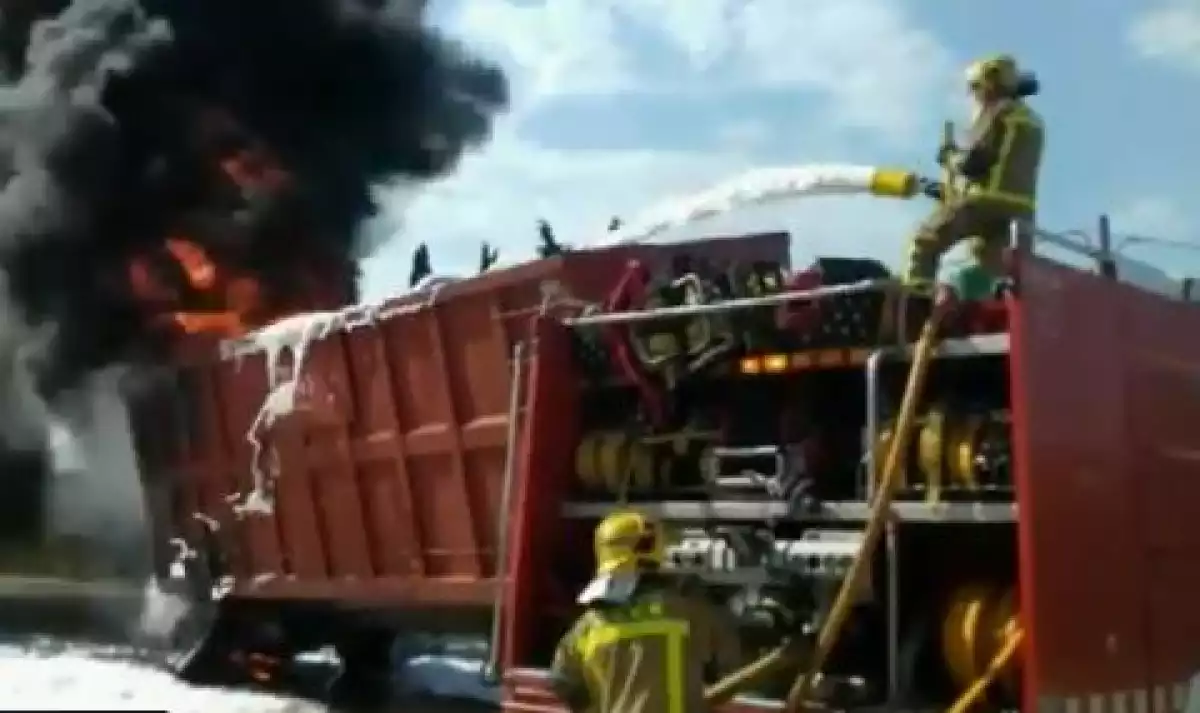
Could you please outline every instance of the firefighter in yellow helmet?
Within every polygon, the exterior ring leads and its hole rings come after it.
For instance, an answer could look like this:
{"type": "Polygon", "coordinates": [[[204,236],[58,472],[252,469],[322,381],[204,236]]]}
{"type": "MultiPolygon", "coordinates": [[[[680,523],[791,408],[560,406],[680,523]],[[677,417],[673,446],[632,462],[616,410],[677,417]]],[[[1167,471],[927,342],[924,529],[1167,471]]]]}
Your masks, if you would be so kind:
{"type": "Polygon", "coordinates": [[[740,645],[734,616],[707,599],[702,591],[688,591],[689,587],[659,571],[664,557],[664,538],[660,524],[639,512],[624,509],[607,516],[597,527],[594,538],[596,576],[577,598],[585,610],[558,645],[552,667],[554,689],[573,713],[701,713],[709,709],[704,701],[704,685],[733,670],[740,664],[740,645]]]}
{"type": "MultiPolygon", "coordinates": [[[[979,266],[996,277],[1001,276],[1003,250],[1007,246],[1012,220],[1033,221],[1036,209],[1037,184],[1044,139],[1043,121],[1023,100],[1039,91],[1035,75],[1021,72],[1012,56],[1002,55],[975,62],[968,68],[966,77],[975,113],[966,146],[942,146],[937,160],[964,181],[920,227],[911,242],[905,278],[909,286],[921,292],[932,292],[942,254],[968,236],[976,240],[972,253],[979,266]]],[[[934,183],[926,193],[940,200],[945,197],[946,186],[934,183]]]]}

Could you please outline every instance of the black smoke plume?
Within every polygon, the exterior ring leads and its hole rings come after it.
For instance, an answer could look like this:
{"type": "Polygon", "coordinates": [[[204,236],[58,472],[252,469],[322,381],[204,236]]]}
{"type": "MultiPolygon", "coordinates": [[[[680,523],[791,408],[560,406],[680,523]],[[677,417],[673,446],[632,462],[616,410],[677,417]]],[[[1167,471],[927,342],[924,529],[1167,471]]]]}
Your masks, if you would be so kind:
{"type": "Polygon", "coordinates": [[[0,172],[6,174],[0,200],[0,265],[6,278],[8,301],[24,324],[50,334],[35,361],[40,392],[49,399],[100,367],[162,355],[162,347],[178,337],[130,283],[131,262],[147,264],[173,309],[220,310],[212,294],[195,288],[163,247],[167,237],[182,236],[201,247],[218,266],[254,280],[274,314],[356,299],[357,262],[369,247],[360,242],[358,226],[376,212],[375,186],[392,181],[413,184],[448,173],[465,151],[487,139],[493,117],[508,103],[503,73],[383,2],[352,0],[77,0],[72,3],[8,0],[0,32],[0,60],[10,75],[0,97],[0,172]]]}

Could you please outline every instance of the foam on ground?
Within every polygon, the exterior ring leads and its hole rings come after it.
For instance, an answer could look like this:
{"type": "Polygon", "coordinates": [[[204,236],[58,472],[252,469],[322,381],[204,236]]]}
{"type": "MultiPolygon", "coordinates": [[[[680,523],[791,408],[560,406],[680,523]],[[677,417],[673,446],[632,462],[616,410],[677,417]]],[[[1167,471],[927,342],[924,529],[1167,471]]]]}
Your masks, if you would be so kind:
{"type": "Polygon", "coordinates": [[[158,710],[179,713],[314,713],[326,711],[326,707],[312,702],[255,692],[191,687],[178,681],[168,673],[130,662],[97,659],[69,649],[40,654],[18,646],[1,646],[0,654],[0,709],[42,711],[85,710],[131,711],[138,710],[158,710]]]}

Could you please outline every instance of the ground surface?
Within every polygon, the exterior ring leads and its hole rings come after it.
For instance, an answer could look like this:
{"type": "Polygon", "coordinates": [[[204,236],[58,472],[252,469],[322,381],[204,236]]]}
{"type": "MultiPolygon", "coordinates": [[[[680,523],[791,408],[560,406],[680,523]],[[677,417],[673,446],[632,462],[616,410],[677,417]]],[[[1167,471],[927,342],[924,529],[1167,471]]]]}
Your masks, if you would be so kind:
{"type": "MultiPolygon", "coordinates": [[[[166,710],[175,713],[339,713],[322,704],[286,695],[276,695],[240,690],[194,688],[180,683],[171,676],[147,664],[133,662],[128,648],[72,643],[47,637],[31,637],[0,645],[0,710],[166,710]]],[[[387,710],[408,713],[472,713],[493,709],[477,704],[398,701],[387,710]]]]}
{"type": "MultiPolygon", "coordinates": [[[[0,710],[165,710],[174,713],[380,713],[463,713],[496,710],[486,704],[397,697],[385,710],[339,711],[320,702],[337,670],[330,655],[308,654],[293,670],[299,674],[290,678],[291,693],[270,693],[228,688],[203,688],[186,685],[127,646],[94,642],[127,641],[134,622],[143,614],[168,606],[170,597],[128,584],[98,587],[96,583],[24,576],[0,576],[0,710]]],[[[394,688],[397,692],[430,691],[488,698],[489,692],[480,675],[485,646],[481,641],[456,646],[444,644],[436,653],[425,643],[395,661],[394,688]]]]}

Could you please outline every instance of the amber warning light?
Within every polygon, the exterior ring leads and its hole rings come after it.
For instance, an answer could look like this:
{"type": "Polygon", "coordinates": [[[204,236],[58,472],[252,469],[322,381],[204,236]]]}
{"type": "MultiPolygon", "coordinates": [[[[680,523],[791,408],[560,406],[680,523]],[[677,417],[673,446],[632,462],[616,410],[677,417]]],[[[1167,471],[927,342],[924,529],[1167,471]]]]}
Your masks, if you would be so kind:
{"type": "Polygon", "coordinates": [[[791,353],[778,353],[748,356],[741,359],[739,363],[739,372],[746,376],[774,375],[813,369],[831,369],[863,366],[869,357],[870,351],[859,349],[835,349],[814,350],[791,353]]]}

